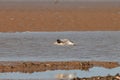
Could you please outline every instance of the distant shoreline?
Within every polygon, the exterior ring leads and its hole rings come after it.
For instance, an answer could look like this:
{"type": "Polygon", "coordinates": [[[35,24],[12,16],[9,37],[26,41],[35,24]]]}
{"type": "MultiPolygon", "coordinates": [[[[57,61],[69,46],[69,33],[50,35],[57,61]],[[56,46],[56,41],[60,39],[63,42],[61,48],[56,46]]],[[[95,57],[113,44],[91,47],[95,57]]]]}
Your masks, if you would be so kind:
{"type": "Polygon", "coordinates": [[[1,0],[0,3],[0,7],[5,7],[9,8],[13,6],[19,9],[20,7],[23,8],[21,7],[26,7],[30,8],[34,7],[38,8],[43,7],[51,8],[50,7],[54,8],[52,7],[60,7],[58,8],[65,7],[63,8],[70,7],[68,8],[76,7],[74,8],[81,7],[90,7],[88,8],[92,7],[93,8],[97,7],[100,8],[98,7],[107,8],[111,7],[109,8],[113,7],[111,8],[116,7],[120,7],[120,1],[118,0],[75,0],[77,1],[73,0],[1,0]]]}
{"type": "Polygon", "coordinates": [[[16,32],[35,31],[36,32],[41,31],[119,31],[120,29],[120,5],[119,5],[120,3],[116,1],[117,2],[111,3],[113,2],[107,3],[83,3],[72,3],[74,2],[68,3],[61,3],[61,2],[56,4],[52,2],[48,3],[47,2],[43,3],[37,2],[25,3],[19,2],[21,3],[12,3],[0,2],[0,32],[16,32]]]}

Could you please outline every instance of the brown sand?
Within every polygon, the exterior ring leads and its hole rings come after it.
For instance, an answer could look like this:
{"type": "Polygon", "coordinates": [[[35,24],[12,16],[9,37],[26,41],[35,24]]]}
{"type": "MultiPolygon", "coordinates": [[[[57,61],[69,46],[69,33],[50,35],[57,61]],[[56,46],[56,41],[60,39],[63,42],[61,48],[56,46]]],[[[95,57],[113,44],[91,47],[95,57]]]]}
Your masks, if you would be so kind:
{"type": "Polygon", "coordinates": [[[91,68],[95,66],[97,66],[102,67],[100,66],[107,68],[114,68],[120,66],[117,62],[107,62],[91,61],[92,62],[88,61],[81,61],[83,62],[77,61],[63,61],[55,62],[57,61],[51,62],[14,62],[4,61],[0,61],[0,72],[25,72],[29,73],[27,72],[31,73],[34,72],[38,72],[50,70],[71,70],[75,69],[80,70],[89,70],[89,68],[91,68]]]}
{"type": "Polygon", "coordinates": [[[78,78],[78,77],[71,80],[120,80],[120,74],[117,74],[113,76],[110,75],[106,76],[97,76],[86,78],[78,78]]]}
{"type": "Polygon", "coordinates": [[[12,32],[31,31],[78,31],[85,30],[83,31],[105,30],[120,30],[120,6],[120,2],[112,3],[93,3],[85,2],[77,3],[77,2],[73,4],[74,3],[62,3],[44,2],[22,2],[6,2],[2,1],[4,2],[0,2],[0,32],[12,32]]]}
{"type": "MultiPolygon", "coordinates": [[[[73,69],[78,70],[89,70],[89,68],[91,68],[95,66],[108,68],[112,68],[119,67],[120,65],[119,63],[115,62],[107,62],[91,61],[63,61],[55,62],[57,61],[52,62],[48,61],[50,62],[35,62],[31,61],[33,62],[28,61],[24,62],[20,61],[21,62],[16,61],[18,62],[11,61],[13,62],[9,61],[0,61],[0,72],[20,72],[29,73],[38,72],[50,70],[75,70],[73,69]]],[[[77,77],[73,79],[70,80],[120,80],[120,75],[118,74],[117,74],[113,76],[110,75],[106,76],[96,76],[85,78],[81,78],[77,77]]],[[[35,79],[31,79],[29,80],[33,80],[35,79]]]]}
{"type": "MultiPolygon", "coordinates": [[[[57,61],[52,62],[48,61],[50,62],[31,62],[29,61],[25,62],[19,61],[21,62],[15,62],[11,61],[13,62],[7,61],[0,61],[0,72],[20,72],[29,73],[38,72],[50,70],[75,70],[73,69],[78,70],[89,70],[89,68],[91,68],[95,66],[102,67],[100,66],[107,68],[112,68],[119,67],[120,65],[119,63],[115,62],[107,62],[91,61],[63,61],[55,62],[57,61]]],[[[70,80],[120,80],[120,74],[117,74],[113,76],[110,75],[106,76],[96,76],[85,78],[81,78],[77,77],[70,80]]],[[[32,78],[31,80],[33,80],[32,78]]]]}

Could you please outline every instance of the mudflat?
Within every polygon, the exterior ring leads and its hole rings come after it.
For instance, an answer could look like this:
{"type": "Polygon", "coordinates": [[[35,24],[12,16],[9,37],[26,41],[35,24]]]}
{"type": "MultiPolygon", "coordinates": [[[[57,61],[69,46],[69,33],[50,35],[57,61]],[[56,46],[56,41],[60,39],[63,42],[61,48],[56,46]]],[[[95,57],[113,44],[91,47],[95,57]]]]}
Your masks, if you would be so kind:
{"type": "Polygon", "coordinates": [[[40,0],[42,1],[37,0],[33,1],[34,0],[26,1],[15,1],[13,0],[9,1],[5,0],[1,1],[0,2],[0,32],[15,32],[34,31],[93,31],[98,30],[96,31],[103,30],[120,30],[120,5],[120,1],[81,1],[83,0],[77,1],[60,1],[60,0],[56,2],[51,0],[49,1],[45,0],[47,1],[40,0]]]}
{"type": "Polygon", "coordinates": [[[48,61],[44,62],[36,61],[0,61],[0,72],[23,72],[27,73],[40,72],[50,70],[76,70],[74,69],[79,70],[89,70],[89,68],[91,68],[95,66],[103,67],[111,69],[112,68],[119,67],[120,65],[119,63],[115,62],[107,62],[103,61],[105,62],[99,61],[48,61]]]}
{"type": "MultiPolygon", "coordinates": [[[[20,72],[27,73],[42,72],[52,70],[52,71],[57,70],[84,70],[89,71],[89,69],[96,66],[103,67],[110,69],[115,68],[120,66],[120,64],[116,62],[107,62],[103,61],[105,62],[100,61],[102,62],[98,61],[48,61],[44,62],[36,61],[0,61],[0,71],[1,73],[8,72],[20,72]]],[[[90,77],[84,78],[86,77],[82,78],[76,77],[70,80],[95,80],[93,79],[98,80],[119,80],[120,78],[119,72],[118,74],[117,74],[113,76],[114,75],[100,76],[96,76],[90,77]]],[[[23,80],[25,79],[20,79],[23,80]]],[[[60,76],[59,78],[61,78],[60,76]]],[[[32,78],[31,80],[33,80],[32,78]]]]}

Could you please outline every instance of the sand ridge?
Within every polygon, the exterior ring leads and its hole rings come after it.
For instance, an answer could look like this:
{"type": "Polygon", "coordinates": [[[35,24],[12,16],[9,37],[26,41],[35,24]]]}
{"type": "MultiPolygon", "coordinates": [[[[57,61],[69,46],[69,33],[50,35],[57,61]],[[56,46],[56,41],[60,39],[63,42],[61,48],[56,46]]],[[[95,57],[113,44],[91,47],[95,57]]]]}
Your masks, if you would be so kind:
{"type": "Polygon", "coordinates": [[[103,67],[111,69],[112,68],[119,67],[120,65],[119,63],[115,62],[108,62],[92,61],[49,61],[45,62],[33,61],[24,61],[26,62],[22,61],[0,61],[0,72],[22,72],[29,73],[38,72],[50,70],[76,70],[74,69],[79,70],[89,70],[89,68],[91,68],[95,66],[103,67]]]}

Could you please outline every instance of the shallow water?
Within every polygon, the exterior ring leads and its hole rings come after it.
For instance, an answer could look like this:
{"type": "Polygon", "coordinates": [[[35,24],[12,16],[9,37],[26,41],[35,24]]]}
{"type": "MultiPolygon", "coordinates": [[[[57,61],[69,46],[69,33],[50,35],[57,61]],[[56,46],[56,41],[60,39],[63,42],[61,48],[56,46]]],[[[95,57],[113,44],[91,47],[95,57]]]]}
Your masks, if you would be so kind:
{"type": "Polygon", "coordinates": [[[20,32],[12,33],[0,33],[0,61],[55,61],[72,60],[82,60],[88,61],[88,60],[110,61],[115,61],[120,62],[120,31],[82,31],[78,32],[26,32],[18,33],[20,32]],[[52,44],[59,38],[67,38],[73,41],[76,45],[77,46],[59,46],[52,44]]]}
{"type": "Polygon", "coordinates": [[[0,73],[0,79],[38,79],[43,80],[41,79],[48,80],[54,80],[57,78],[55,76],[58,74],[62,74],[60,73],[65,74],[70,74],[68,73],[74,74],[75,73],[77,77],[83,78],[84,77],[100,76],[107,76],[108,74],[113,75],[117,75],[115,74],[120,73],[120,67],[115,68],[111,69],[107,69],[102,67],[95,67],[91,68],[89,71],[75,70],[59,70],[51,71],[41,72],[27,73],[13,72],[12,74],[11,72],[7,73],[0,73]]]}

